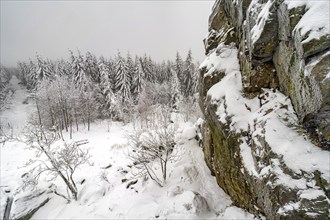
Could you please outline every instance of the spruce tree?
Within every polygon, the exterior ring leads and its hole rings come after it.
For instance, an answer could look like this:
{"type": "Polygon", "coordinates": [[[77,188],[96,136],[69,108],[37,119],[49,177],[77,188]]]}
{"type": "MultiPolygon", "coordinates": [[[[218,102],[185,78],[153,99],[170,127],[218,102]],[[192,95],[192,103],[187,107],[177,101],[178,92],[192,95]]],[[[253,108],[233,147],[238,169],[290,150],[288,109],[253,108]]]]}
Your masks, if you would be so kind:
{"type": "Polygon", "coordinates": [[[126,66],[127,74],[129,78],[130,90],[132,95],[134,89],[133,86],[133,78],[135,74],[135,69],[134,62],[129,52],[127,54],[126,62],[126,66]]]}
{"type": "Polygon", "coordinates": [[[85,71],[87,75],[92,81],[96,83],[100,83],[100,72],[98,66],[97,57],[89,52],[87,52],[86,55],[85,59],[84,64],[85,71]]]}
{"type": "Polygon", "coordinates": [[[137,103],[138,99],[139,96],[142,91],[143,85],[144,84],[143,73],[140,60],[138,57],[138,56],[135,57],[134,68],[134,73],[132,82],[133,86],[133,94],[135,103],[137,103]]]}
{"type": "Polygon", "coordinates": [[[38,55],[36,55],[36,77],[39,82],[41,82],[43,80],[49,79],[52,75],[51,69],[50,67],[50,63],[46,61],[45,61],[38,55]]]}
{"type": "Polygon", "coordinates": [[[178,51],[176,54],[176,58],[174,68],[174,70],[177,76],[180,83],[180,92],[183,93],[184,93],[183,78],[183,70],[184,68],[182,59],[178,51]]]}
{"type": "Polygon", "coordinates": [[[84,61],[83,57],[79,51],[77,56],[74,56],[73,52],[71,51],[70,50],[71,56],[70,55],[71,61],[72,78],[77,88],[84,88],[87,81],[84,65],[84,61]]]}
{"type": "Polygon", "coordinates": [[[100,92],[101,92],[100,96],[98,100],[100,100],[100,111],[103,116],[108,117],[109,117],[111,113],[112,101],[114,97],[114,95],[112,89],[113,87],[112,82],[110,79],[110,71],[108,63],[107,63],[103,57],[101,57],[98,65],[100,72],[100,92]]]}
{"type": "Polygon", "coordinates": [[[154,82],[154,67],[153,60],[152,62],[150,55],[148,58],[146,54],[144,54],[143,58],[140,58],[140,61],[142,69],[144,74],[144,78],[145,80],[150,82],[154,82]]]}
{"type": "Polygon", "coordinates": [[[129,100],[131,97],[131,79],[127,70],[127,68],[126,63],[124,59],[120,54],[120,52],[118,52],[116,66],[116,90],[120,96],[122,100],[120,101],[124,102],[125,100],[129,100]]]}
{"type": "Polygon", "coordinates": [[[36,66],[30,58],[30,61],[28,65],[27,66],[28,70],[27,71],[27,79],[28,83],[26,84],[28,84],[27,88],[30,89],[35,89],[37,84],[38,79],[37,75],[36,66]]]}
{"type": "Polygon", "coordinates": [[[176,109],[179,107],[177,106],[180,99],[180,83],[176,73],[174,70],[170,69],[171,73],[170,86],[171,98],[171,102],[172,108],[176,109]]]}
{"type": "Polygon", "coordinates": [[[190,49],[189,49],[186,60],[185,59],[184,65],[184,69],[182,77],[182,78],[183,87],[182,85],[184,97],[185,96],[186,97],[193,95],[193,76],[195,73],[195,69],[194,65],[192,61],[192,53],[190,49]]]}

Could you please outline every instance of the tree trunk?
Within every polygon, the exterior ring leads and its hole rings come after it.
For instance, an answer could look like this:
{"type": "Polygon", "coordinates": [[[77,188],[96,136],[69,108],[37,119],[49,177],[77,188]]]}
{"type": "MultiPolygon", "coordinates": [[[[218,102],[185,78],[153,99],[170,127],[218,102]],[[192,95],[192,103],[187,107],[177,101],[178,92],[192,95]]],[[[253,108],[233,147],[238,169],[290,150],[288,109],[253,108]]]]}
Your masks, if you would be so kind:
{"type": "Polygon", "coordinates": [[[58,127],[57,128],[60,135],[60,137],[63,141],[64,140],[62,130],[62,126],[61,119],[57,119],[58,127]]]}
{"type": "Polygon", "coordinates": [[[72,119],[70,122],[70,139],[72,139],[72,129],[73,131],[72,126],[72,119]]]}
{"type": "Polygon", "coordinates": [[[65,125],[66,132],[68,132],[68,126],[67,119],[66,118],[64,109],[62,109],[62,116],[64,123],[64,127],[65,125]]]}
{"type": "Polygon", "coordinates": [[[38,103],[36,95],[35,96],[36,105],[38,116],[40,126],[41,124],[42,126],[41,115],[38,103]]]}
{"type": "Polygon", "coordinates": [[[76,127],[77,133],[79,129],[78,126],[78,116],[75,108],[74,112],[75,110],[74,116],[75,114],[75,119],[76,127]]]}

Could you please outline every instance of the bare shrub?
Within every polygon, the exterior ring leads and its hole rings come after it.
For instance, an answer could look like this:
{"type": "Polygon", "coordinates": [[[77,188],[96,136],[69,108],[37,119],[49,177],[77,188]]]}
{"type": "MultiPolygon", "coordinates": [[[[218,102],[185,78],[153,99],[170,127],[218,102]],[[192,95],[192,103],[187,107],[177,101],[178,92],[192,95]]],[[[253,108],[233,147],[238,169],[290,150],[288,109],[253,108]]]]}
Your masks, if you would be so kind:
{"type": "Polygon", "coordinates": [[[154,116],[153,123],[146,129],[137,129],[131,134],[128,137],[129,142],[133,149],[128,155],[133,161],[136,168],[137,168],[138,172],[133,175],[147,175],[161,187],[166,184],[167,176],[167,168],[168,162],[176,159],[176,155],[172,153],[175,145],[174,138],[175,130],[174,125],[170,123],[169,116],[169,112],[166,107],[162,107],[154,116]],[[156,171],[155,166],[160,166],[161,172],[160,174],[156,171]]]}
{"type": "Polygon", "coordinates": [[[79,142],[74,142],[72,141],[68,142],[61,140],[57,130],[46,130],[43,125],[39,123],[38,117],[34,116],[30,121],[24,132],[24,138],[19,137],[7,136],[2,132],[3,140],[8,141],[12,140],[21,142],[27,145],[27,148],[34,151],[36,157],[29,160],[25,165],[32,168],[22,176],[23,180],[23,189],[30,188],[35,189],[42,174],[46,174],[48,181],[53,181],[59,176],[63,181],[67,188],[67,195],[65,196],[57,191],[55,184],[50,188],[53,192],[69,201],[72,199],[77,200],[78,190],[75,182],[73,176],[75,172],[80,166],[89,162],[90,155],[88,151],[80,148],[80,145],[87,143],[86,140],[79,142]]]}

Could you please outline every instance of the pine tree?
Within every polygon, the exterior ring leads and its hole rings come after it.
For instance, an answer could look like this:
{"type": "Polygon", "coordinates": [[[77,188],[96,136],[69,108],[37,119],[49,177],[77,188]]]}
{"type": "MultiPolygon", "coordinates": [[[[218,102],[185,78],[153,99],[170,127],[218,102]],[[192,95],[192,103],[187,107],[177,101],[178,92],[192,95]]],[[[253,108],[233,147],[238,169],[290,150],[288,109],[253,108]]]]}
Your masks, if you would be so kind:
{"type": "Polygon", "coordinates": [[[107,64],[107,67],[109,71],[109,79],[112,86],[112,90],[113,92],[116,91],[116,64],[115,59],[114,61],[111,57],[106,64],[107,64]]]}
{"type": "Polygon", "coordinates": [[[120,52],[119,51],[117,56],[116,71],[116,90],[120,96],[123,103],[126,99],[127,100],[131,99],[131,79],[127,70],[127,68],[126,63],[124,59],[120,54],[120,52]]]}
{"type": "Polygon", "coordinates": [[[84,60],[80,52],[78,50],[78,56],[74,56],[73,52],[71,51],[70,50],[71,56],[70,55],[71,61],[71,67],[73,80],[77,88],[84,88],[87,81],[84,65],[84,60]]]}
{"type": "Polygon", "coordinates": [[[154,67],[153,60],[152,62],[150,55],[148,58],[146,54],[144,54],[143,58],[140,58],[140,61],[142,69],[144,74],[144,78],[145,80],[150,82],[154,82],[155,77],[154,76],[154,67]]]}
{"type": "Polygon", "coordinates": [[[155,82],[155,65],[150,56],[149,55],[147,63],[148,77],[147,79],[151,82],[155,82]]]}
{"type": "Polygon", "coordinates": [[[49,79],[52,75],[50,63],[46,61],[45,61],[38,55],[36,55],[36,62],[37,60],[36,67],[36,77],[39,82],[41,82],[43,80],[49,79]]]}
{"type": "Polygon", "coordinates": [[[100,97],[98,99],[100,103],[100,111],[102,115],[106,117],[110,117],[111,113],[111,109],[113,104],[114,94],[112,90],[113,87],[112,82],[110,79],[110,72],[109,65],[105,60],[103,57],[101,57],[98,65],[100,72],[100,93],[101,91],[100,97]]]}
{"type": "Polygon", "coordinates": [[[126,61],[126,66],[127,74],[129,78],[130,84],[130,89],[132,95],[133,92],[133,79],[135,72],[135,68],[133,60],[131,57],[130,53],[128,51],[126,61]]]}
{"type": "Polygon", "coordinates": [[[183,71],[184,67],[182,59],[179,53],[180,52],[177,52],[176,57],[174,68],[174,70],[177,76],[180,83],[180,91],[183,95],[184,90],[183,85],[183,71]]]}
{"type": "Polygon", "coordinates": [[[101,80],[100,84],[105,85],[110,83],[110,73],[109,66],[107,62],[103,56],[101,56],[98,62],[98,68],[100,71],[100,76],[101,80]]]}
{"type": "Polygon", "coordinates": [[[32,89],[32,90],[36,88],[37,82],[38,80],[37,75],[36,66],[31,59],[29,63],[27,66],[27,87],[28,89],[32,89]]]}
{"type": "Polygon", "coordinates": [[[87,52],[86,55],[85,59],[84,64],[85,71],[87,75],[92,81],[96,83],[100,83],[100,72],[98,66],[97,57],[89,52],[87,52]]]}
{"type": "Polygon", "coordinates": [[[177,109],[178,107],[178,102],[180,99],[180,83],[178,78],[176,72],[171,69],[170,68],[171,73],[170,86],[171,98],[171,102],[172,108],[177,109]]]}
{"type": "Polygon", "coordinates": [[[135,102],[136,104],[139,96],[142,91],[143,86],[144,84],[143,73],[140,60],[138,57],[138,56],[135,57],[134,68],[134,73],[132,81],[133,87],[133,94],[135,102]]]}
{"type": "Polygon", "coordinates": [[[195,65],[193,77],[193,82],[192,80],[193,84],[192,89],[193,94],[196,94],[199,90],[199,69],[198,67],[200,66],[199,62],[196,62],[195,65]]]}
{"type": "Polygon", "coordinates": [[[195,69],[194,65],[192,61],[192,53],[190,49],[189,49],[186,60],[185,59],[184,65],[184,69],[182,79],[183,87],[182,85],[184,97],[185,96],[186,97],[193,95],[194,91],[193,90],[193,76],[195,73],[195,69]]]}

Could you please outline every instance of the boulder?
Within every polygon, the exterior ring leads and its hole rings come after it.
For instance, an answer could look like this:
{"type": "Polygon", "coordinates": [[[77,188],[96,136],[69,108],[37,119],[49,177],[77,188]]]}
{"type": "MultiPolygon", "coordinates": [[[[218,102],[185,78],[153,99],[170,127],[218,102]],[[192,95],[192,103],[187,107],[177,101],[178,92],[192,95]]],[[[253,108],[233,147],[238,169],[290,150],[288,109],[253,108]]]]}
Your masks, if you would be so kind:
{"type": "Polygon", "coordinates": [[[45,191],[41,191],[40,190],[24,195],[23,195],[18,198],[14,199],[13,207],[11,212],[11,216],[13,219],[22,220],[27,220],[31,218],[35,212],[36,212],[42,207],[50,200],[50,195],[45,191]]]}

